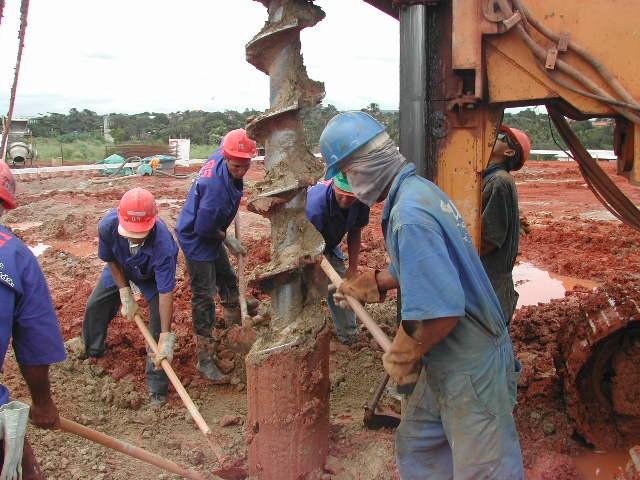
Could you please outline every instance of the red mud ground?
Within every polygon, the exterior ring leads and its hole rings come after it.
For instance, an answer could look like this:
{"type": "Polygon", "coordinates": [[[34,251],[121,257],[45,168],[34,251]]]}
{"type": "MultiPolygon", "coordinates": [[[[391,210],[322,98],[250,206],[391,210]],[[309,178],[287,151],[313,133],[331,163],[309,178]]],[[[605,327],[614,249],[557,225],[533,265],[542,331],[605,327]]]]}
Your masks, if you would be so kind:
{"type": "MultiPolygon", "coordinates": [[[[640,234],[612,219],[585,185],[574,162],[532,162],[517,174],[521,210],[531,227],[531,233],[521,239],[519,259],[553,272],[595,280],[614,296],[622,293],[640,303],[640,234]]],[[[19,208],[3,219],[8,226],[15,227],[24,222],[43,222],[18,233],[32,246],[40,242],[53,246],[39,257],[52,291],[65,339],[80,334],[85,303],[103,267],[96,255],[96,223],[108,209],[114,207],[121,195],[135,184],[150,189],[160,202],[161,215],[170,226],[174,225],[191,181],[153,177],[91,186],[84,175],[60,178],[19,180],[19,208]]],[[[518,311],[511,327],[517,353],[524,366],[516,415],[526,465],[530,478],[581,478],[570,458],[586,450],[565,410],[562,379],[561,337],[568,322],[574,321],[593,301],[593,293],[572,293],[549,304],[525,307],[518,311]]],[[[392,454],[391,432],[370,432],[360,428],[361,406],[369,398],[372,384],[380,374],[379,351],[371,345],[370,337],[362,332],[362,341],[353,350],[332,349],[332,421],[328,470],[338,474],[335,478],[396,478],[392,454]],[[370,375],[360,387],[363,373],[370,375]]],[[[142,387],[145,352],[144,343],[135,326],[117,317],[109,330],[109,353],[97,362],[116,379],[132,380],[142,387]]],[[[211,389],[195,372],[195,348],[191,332],[190,298],[183,258],[180,258],[176,294],[174,328],[179,338],[174,364],[177,374],[197,397],[211,389]]],[[[269,221],[247,212],[244,199],[242,204],[243,238],[249,250],[247,272],[270,260],[269,221]]],[[[371,224],[363,233],[362,266],[380,268],[387,264],[380,224],[381,206],[376,206],[371,213],[371,224]]],[[[239,385],[214,389],[217,395],[232,397],[244,388],[240,358],[230,356],[239,385]]],[[[635,203],[640,203],[640,188],[630,186],[625,179],[616,176],[614,163],[602,165],[635,203]]],[[[260,179],[263,169],[256,164],[247,177],[247,185],[260,179]]],[[[383,311],[392,326],[395,307],[383,311]]],[[[173,393],[169,401],[178,406],[179,399],[173,393]]],[[[266,299],[260,292],[251,293],[266,299]]]]}

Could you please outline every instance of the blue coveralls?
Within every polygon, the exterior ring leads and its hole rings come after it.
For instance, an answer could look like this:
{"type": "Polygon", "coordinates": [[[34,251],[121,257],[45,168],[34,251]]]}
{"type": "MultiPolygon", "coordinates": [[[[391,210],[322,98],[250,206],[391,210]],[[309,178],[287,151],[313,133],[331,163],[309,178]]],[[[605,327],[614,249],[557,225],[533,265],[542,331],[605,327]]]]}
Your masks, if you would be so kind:
{"type": "Polygon", "coordinates": [[[230,264],[227,253],[220,240],[216,236],[219,231],[225,232],[236,216],[243,193],[243,182],[232,177],[228,169],[227,163],[219,148],[201,169],[190,190],[176,226],[176,232],[179,244],[185,255],[192,292],[192,317],[196,334],[209,338],[215,323],[215,309],[214,298],[218,292],[223,306],[232,308],[238,306],[238,289],[237,278],[230,264]]]}
{"type": "MultiPolygon", "coordinates": [[[[158,293],[172,293],[176,285],[176,272],[178,248],[166,224],[159,218],[139,250],[135,254],[131,253],[128,240],[118,233],[118,218],[116,209],[112,209],[100,222],[98,228],[99,237],[98,257],[105,262],[116,262],[122,267],[126,280],[134,283],[141,291],[148,303],[151,311],[150,330],[157,342],[161,330],[158,293]]],[[[104,268],[101,276],[88,301],[83,324],[83,337],[87,353],[91,356],[100,356],[105,353],[108,324],[117,314],[121,304],[118,289],[107,263],[104,268]]],[[[156,370],[148,353],[146,367],[147,384],[151,393],[166,395],[168,387],[168,380],[163,370],[156,370]]]]}
{"type": "Polygon", "coordinates": [[[415,388],[406,403],[396,437],[396,459],[403,480],[442,479],[471,480],[484,479],[507,480],[524,478],[520,446],[512,412],[515,403],[518,372],[515,365],[512,346],[502,309],[475,249],[462,217],[448,197],[432,183],[416,175],[414,164],[409,164],[402,169],[392,184],[383,213],[382,223],[387,249],[391,259],[390,272],[399,281],[402,294],[402,319],[423,321],[444,317],[460,317],[459,323],[451,333],[423,357],[423,368],[415,388]]]}
{"type": "MultiPolygon", "coordinates": [[[[323,181],[308,189],[306,209],[306,215],[309,220],[322,235],[325,242],[325,255],[338,274],[342,277],[346,274],[345,257],[340,245],[345,235],[349,231],[362,228],[368,224],[370,209],[363,203],[357,200],[347,209],[341,209],[337,202],[333,185],[333,181],[323,181]]],[[[327,303],[332,314],[337,337],[342,343],[350,343],[354,338],[357,332],[355,313],[349,309],[343,309],[336,305],[332,293],[327,295],[327,303]]]]}
{"type": "MultiPolygon", "coordinates": [[[[29,366],[48,365],[66,360],[66,353],[56,313],[44,275],[34,255],[10,230],[0,225],[0,369],[3,363],[11,339],[18,364],[29,366]]],[[[9,391],[4,385],[0,385],[0,406],[9,402],[9,391]]]]}

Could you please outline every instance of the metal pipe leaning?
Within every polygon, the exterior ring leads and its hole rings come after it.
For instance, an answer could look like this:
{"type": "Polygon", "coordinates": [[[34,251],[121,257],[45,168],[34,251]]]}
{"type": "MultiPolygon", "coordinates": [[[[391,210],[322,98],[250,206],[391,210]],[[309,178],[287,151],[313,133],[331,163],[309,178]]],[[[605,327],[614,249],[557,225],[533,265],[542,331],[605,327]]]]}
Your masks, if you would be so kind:
{"type": "MultiPolygon", "coordinates": [[[[238,283],[239,298],[241,317],[241,323],[243,327],[246,326],[251,325],[251,321],[248,315],[246,299],[246,290],[245,267],[245,256],[240,254],[237,257],[238,283]]],[[[235,236],[238,241],[241,242],[241,234],[240,215],[239,211],[236,215],[234,222],[235,236]]]]}
{"type": "Polygon", "coordinates": [[[67,419],[61,417],[59,426],[61,430],[82,437],[99,444],[167,471],[192,480],[205,480],[204,476],[198,472],[182,467],[174,462],[136,446],[87,427],[67,419]]]}
{"type": "MultiPolygon", "coordinates": [[[[345,298],[351,308],[363,324],[369,331],[376,341],[385,352],[387,352],[391,345],[391,341],[360,303],[358,300],[350,296],[345,296],[345,298]]],[[[323,257],[320,266],[331,282],[337,289],[342,284],[343,280],[331,265],[329,261],[323,257]]]]}
{"type": "MultiPolygon", "coordinates": [[[[222,450],[213,437],[213,433],[177,376],[170,363],[164,358],[161,363],[162,367],[184,404],[196,424],[205,437],[211,449],[215,455],[221,466],[224,463],[225,457],[222,452],[222,450]]],[[[141,316],[137,313],[134,317],[135,322],[153,353],[157,354],[158,350],[158,346],[156,342],[146,326],[141,316]]]]}

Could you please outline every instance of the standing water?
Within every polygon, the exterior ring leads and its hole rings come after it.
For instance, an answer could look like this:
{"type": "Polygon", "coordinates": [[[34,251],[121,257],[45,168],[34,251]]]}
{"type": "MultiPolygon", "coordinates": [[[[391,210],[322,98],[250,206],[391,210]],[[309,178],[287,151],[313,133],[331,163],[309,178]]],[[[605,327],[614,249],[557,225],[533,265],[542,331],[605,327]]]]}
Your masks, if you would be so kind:
{"type": "Polygon", "coordinates": [[[563,298],[566,291],[570,291],[579,286],[583,288],[594,290],[599,286],[596,282],[552,273],[538,268],[527,262],[523,262],[516,265],[513,270],[513,277],[515,288],[519,295],[517,308],[529,305],[535,305],[539,303],[546,303],[553,299],[563,298]]]}

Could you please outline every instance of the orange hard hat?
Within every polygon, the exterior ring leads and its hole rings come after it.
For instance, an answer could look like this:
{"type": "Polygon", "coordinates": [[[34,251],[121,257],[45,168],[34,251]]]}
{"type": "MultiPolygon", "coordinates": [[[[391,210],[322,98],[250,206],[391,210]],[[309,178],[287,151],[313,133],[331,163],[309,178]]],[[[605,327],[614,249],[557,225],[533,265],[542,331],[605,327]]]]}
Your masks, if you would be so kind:
{"type": "Polygon", "coordinates": [[[519,170],[530,155],[532,143],[529,136],[522,130],[504,125],[502,125],[499,131],[506,133],[511,141],[511,145],[512,149],[516,143],[520,148],[520,159],[519,164],[514,166],[513,170],[519,170]]]}
{"type": "Polygon", "coordinates": [[[226,158],[234,160],[244,160],[248,161],[257,155],[257,147],[256,143],[253,139],[249,138],[245,129],[237,129],[231,131],[226,134],[223,140],[223,153],[226,158]]]}
{"type": "Polygon", "coordinates": [[[2,204],[7,211],[16,207],[16,202],[15,195],[16,185],[14,177],[8,165],[4,161],[0,160],[0,204],[2,204]]]}
{"type": "Polygon", "coordinates": [[[118,208],[118,221],[119,219],[118,233],[123,236],[131,238],[144,238],[155,225],[157,216],[158,209],[153,194],[147,190],[142,188],[137,187],[126,192],[120,201],[118,208]]]}

